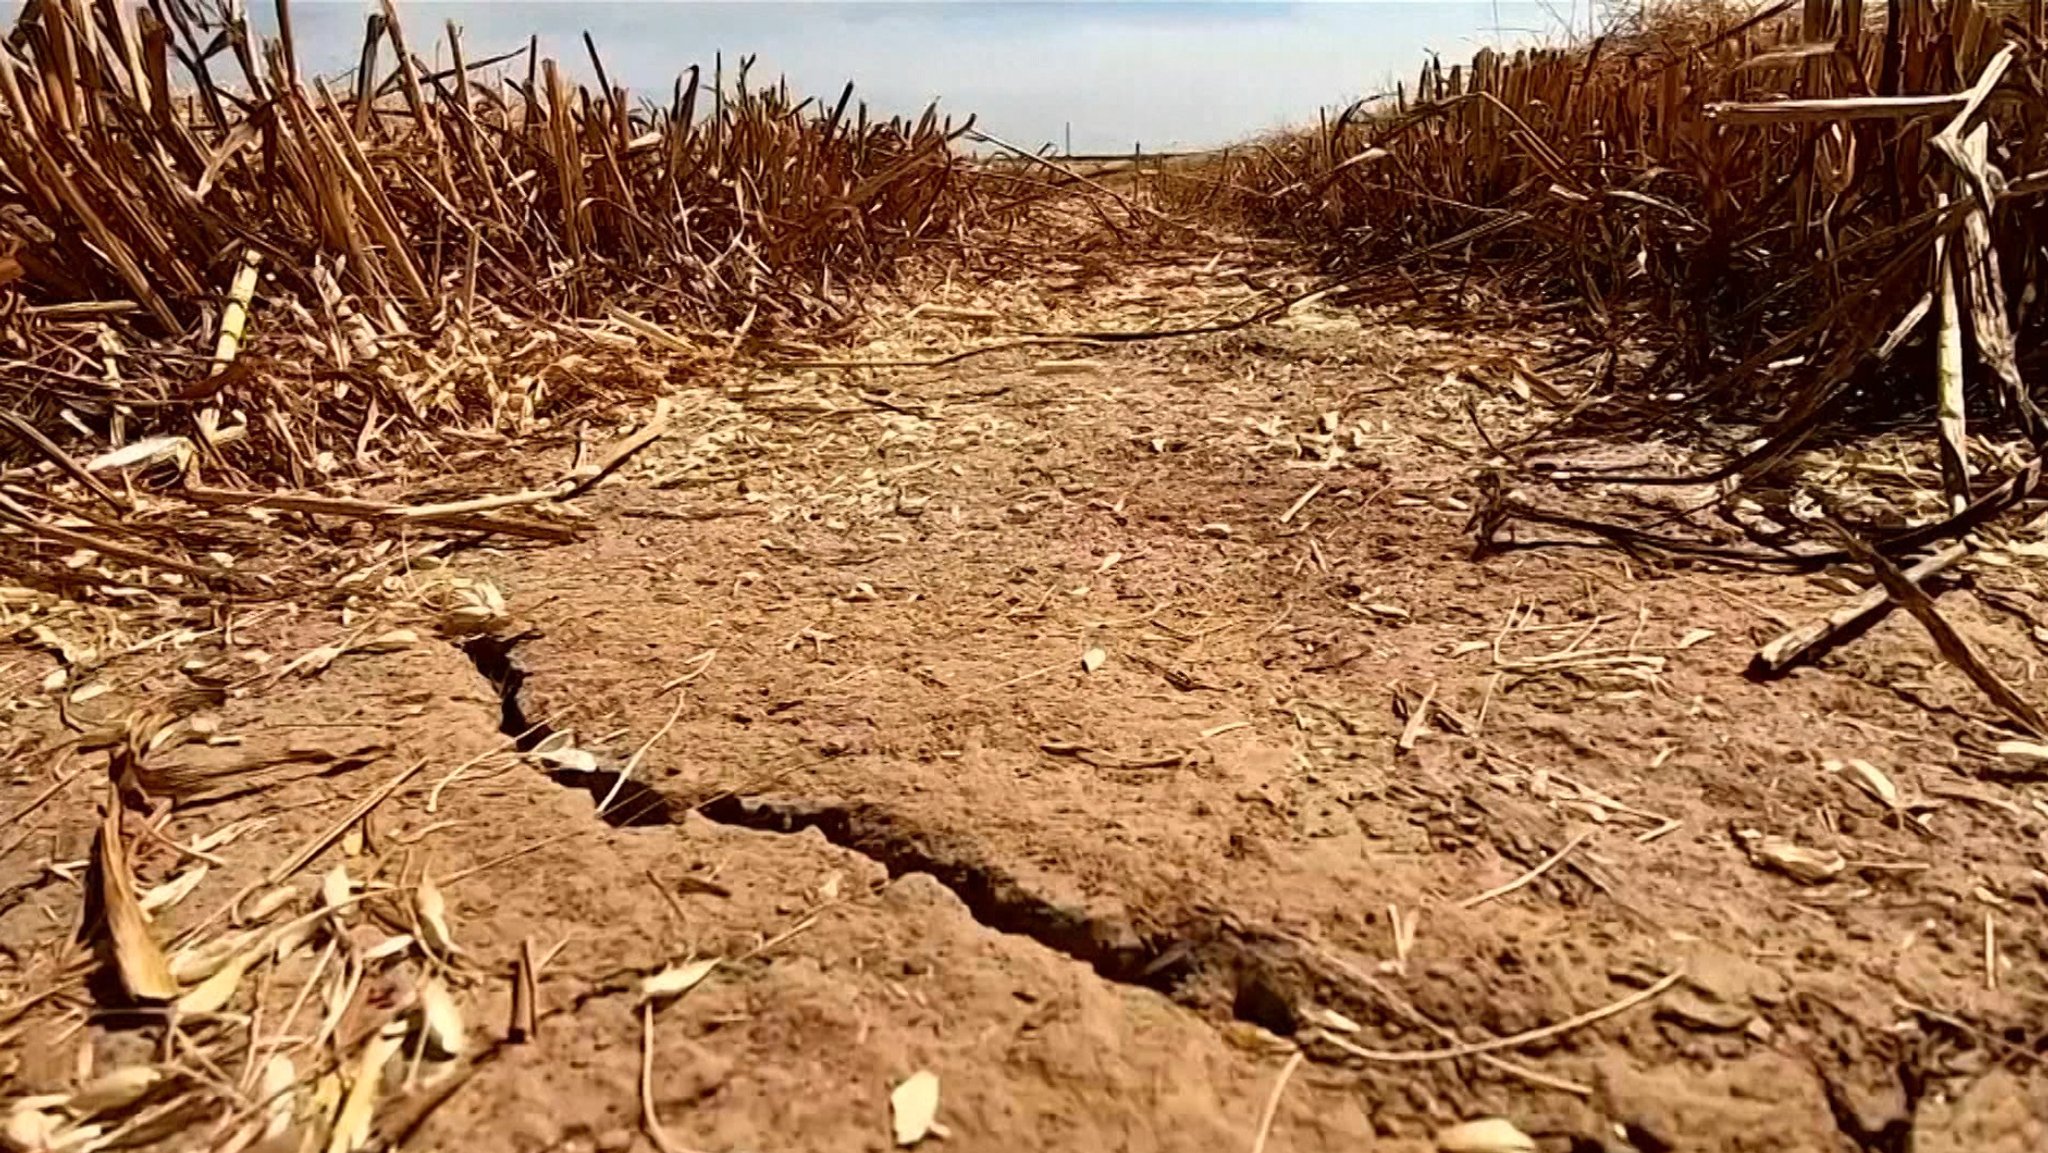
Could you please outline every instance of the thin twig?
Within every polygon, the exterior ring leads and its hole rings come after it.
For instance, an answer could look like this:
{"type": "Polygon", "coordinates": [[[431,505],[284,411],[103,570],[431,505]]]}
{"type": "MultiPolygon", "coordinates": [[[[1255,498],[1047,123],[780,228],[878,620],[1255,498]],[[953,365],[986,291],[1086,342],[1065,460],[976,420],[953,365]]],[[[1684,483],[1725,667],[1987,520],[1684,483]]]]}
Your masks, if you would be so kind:
{"type": "Polygon", "coordinates": [[[1285,1089],[1292,1075],[1304,1059],[1304,1055],[1299,1049],[1287,1058],[1263,1107],[1255,1138],[1251,1147],[1251,1153],[1264,1153],[1265,1148],[1285,1089]]]}
{"type": "Polygon", "coordinates": [[[1554,1024],[1512,1035],[1429,1050],[1375,1050],[1353,1044],[1336,1035],[1326,1035],[1330,1042],[1347,1053],[1369,1061],[1399,1064],[1424,1063],[1478,1056],[1519,1048],[1566,1034],[1621,1014],[1662,994],[1684,977],[1683,969],[1669,973],[1650,986],[1613,1003],[1554,1024]]]}
{"type": "Polygon", "coordinates": [[[1587,830],[1573,837],[1560,849],[1533,868],[1510,882],[1486,891],[1460,902],[1458,908],[1470,909],[1494,899],[1511,893],[1537,880],[1562,861],[1582,843],[1592,835],[1592,830],[1587,830]]]}

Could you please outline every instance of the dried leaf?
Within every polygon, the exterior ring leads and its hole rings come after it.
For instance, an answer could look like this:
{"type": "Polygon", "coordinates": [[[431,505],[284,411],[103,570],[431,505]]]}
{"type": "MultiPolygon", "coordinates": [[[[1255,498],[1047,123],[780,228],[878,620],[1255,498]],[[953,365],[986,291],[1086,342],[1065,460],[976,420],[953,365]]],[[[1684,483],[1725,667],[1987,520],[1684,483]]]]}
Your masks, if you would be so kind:
{"type": "Polygon", "coordinates": [[[251,965],[269,949],[265,948],[248,950],[235,956],[201,984],[178,999],[177,1008],[181,1014],[204,1014],[218,1012],[230,1002],[251,965]]]}
{"type": "Polygon", "coordinates": [[[146,914],[174,906],[187,897],[206,876],[209,866],[202,861],[169,881],[154,887],[140,897],[139,906],[146,914]]]}
{"type": "Polygon", "coordinates": [[[1702,628],[1695,628],[1684,634],[1675,647],[1682,651],[1690,648],[1716,635],[1714,630],[1702,628]]]}
{"type": "Polygon", "coordinates": [[[553,768],[574,772],[595,773],[600,767],[595,755],[586,750],[570,746],[562,746],[533,753],[534,758],[553,768]]]}
{"type": "Polygon", "coordinates": [[[1840,853],[1804,847],[1782,837],[1752,834],[1747,848],[1758,863],[1778,870],[1805,884],[1824,884],[1837,878],[1846,870],[1847,862],[1840,853]]]}
{"type": "Polygon", "coordinates": [[[2031,761],[2048,761],[2048,744],[2015,739],[1999,742],[1995,750],[2002,756],[2031,761]]]}
{"type": "Polygon", "coordinates": [[[0,1134],[7,1148],[22,1153],[39,1153],[57,1148],[58,1132],[63,1123],[63,1118],[54,1112],[38,1107],[30,1101],[15,1102],[9,1112],[4,1129],[0,1134]]]}
{"type": "Polygon", "coordinates": [[[300,676],[310,678],[321,674],[337,659],[347,651],[339,645],[323,645],[310,650],[295,659],[285,668],[284,673],[296,673],[300,676]]]}
{"type": "Polygon", "coordinates": [[[323,876],[321,887],[322,904],[338,916],[342,915],[349,906],[354,888],[344,865],[338,864],[323,876]]]}
{"type": "Polygon", "coordinates": [[[1505,1119],[1496,1117],[1468,1122],[1445,1129],[1436,1135],[1436,1144],[1441,1153],[1536,1153],[1537,1146],[1532,1138],[1505,1119]]]}
{"type": "Polygon", "coordinates": [[[179,990],[161,950],[149,932],[147,920],[136,899],[122,835],[122,804],[110,787],[105,813],[93,852],[102,916],[122,987],[135,1000],[168,1001],[178,996],[179,990]]]}
{"type": "Polygon", "coordinates": [[[280,885],[274,889],[265,889],[241,911],[244,922],[266,922],[281,909],[299,902],[299,892],[290,885],[280,885]]]}
{"type": "Polygon", "coordinates": [[[250,947],[258,935],[256,930],[248,930],[213,939],[181,950],[169,959],[169,972],[180,985],[189,985],[203,981],[220,971],[228,962],[250,947]]]}
{"type": "Polygon", "coordinates": [[[412,629],[401,628],[388,631],[356,646],[356,651],[375,654],[401,651],[417,645],[420,640],[419,635],[412,629]]]}
{"type": "Polygon", "coordinates": [[[463,1019],[453,997],[439,978],[428,978],[419,988],[422,1026],[432,1053],[446,1060],[458,1057],[465,1051],[465,1036],[463,1019]]]}
{"type": "Polygon", "coordinates": [[[84,1118],[103,1112],[126,1108],[135,1104],[164,1079],[165,1073],[162,1069],[148,1065],[135,1065],[115,1069],[94,1079],[70,1095],[66,1103],[67,1110],[77,1117],[84,1118]]]}
{"type": "Polygon", "coordinates": [[[640,991],[642,1000],[665,999],[677,997],[693,988],[708,976],[721,962],[722,958],[710,958],[668,967],[642,981],[640,991]]]}
{"type": "Polygon", "coordinates": [[[327,1153],[350,1153],[365,1146],[370,1135],[381,1084],[384,1065],[401,1049],[406,1030],[402,1024],[393,1023],[386,1026],[363,1046],[352,1083],[337,1115],[327,1147],[327,1153]]]}
{"type": "Polygon", "coordinates": [[[372,962],[383,960],[404,954],[412,949],[417,939],[413,934],[397,934],[388,937],[363,950],[363,960],[372,962]]]}
{"type": "Polygon", "coordinates": [[[418,916],[424,942],[436,952],[449,957],[461,952],[454,941],[447,922],[445,900],[428,875],[423,874],[415,892],[415,910],[418,916]]]}
{"type": "Polygon", "coordinates": [[[1895,784],[1881,771],[1869,762],[1858,759],[1852,759],[1845,762],[1833,760],[1824,762],[1824,769],[1841,775],[1888,809],[1897,810],[1903,806],[1903,800],[1895,784]]]}
{"type": "MultiPolygon", "coordinates": [[[[271,822],[271,818],[249,818],[232,822],[219,829],[195,838],[189,846],[196,852],[208,852],[227,846],[244,835],[271,822]]],[[[199,731],[199,727],[194,725],[194,732],[199,731]]]]}
{"type": "Polygon", "coordinates": [[[890,1096],[895,1143],[901,1148],[916,1144],[932,1132],[939,1100],[940,1081],[937,1075],[927,1070],[921,1070],[913,1074],[894,1089],[890,1096]]]}
{"type": "Polygon", "coordinates": [[[296,1096],[292,1090],[298,1080],[296,1070],[290,1058],[283,1054],[275,1054],[264,1065],[260,1082],[261,1100],[267,1103],[263,1136],[266,1140],[279,1138],[290,1129],[296,1110],[296,1096]]]}
{"type": "Polygon", "coordinates": [[[1082,660],[1082,666],[1085,672],[1091,673],[1101,668],[1106,661],[1107,657],[1106,651],[1099,647],[1091,647],[1084,654],[1082,660]]]}

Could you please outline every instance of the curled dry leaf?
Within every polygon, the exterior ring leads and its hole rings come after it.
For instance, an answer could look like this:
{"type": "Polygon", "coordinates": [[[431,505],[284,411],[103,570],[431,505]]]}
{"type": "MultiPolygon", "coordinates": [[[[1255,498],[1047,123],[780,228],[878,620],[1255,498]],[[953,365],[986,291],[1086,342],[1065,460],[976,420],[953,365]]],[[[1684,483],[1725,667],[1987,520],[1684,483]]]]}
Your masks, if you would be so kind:
{"type": "Polygon", "coordinates": [[[428,876],[423,874],[415,892],[415,910],[419,918],[422,937],[426,944],[436,952],[449,957],[461,952],[454,941],[447,922],[445,901],[441,893],[428,876]]]}
{"type": "Polygon", "coordinates": [[[668,999],[680,996],[702,982],[721,962],[722,958],[710,958],[679,965],[669,966],[643,980],[640,987],[642,1000],[668,999]]]}
{"type": "Polygon", "coordinates": [[[199,985],[179,998],[176,1004],[180,1014],[204,1014],[218,1012],[232,1000],[241,981],[251,966],[267,950],[267,946],[240,952],[199,985]]]}
{"type": "Polygon", "coordinates": [[[906,1147],[917,1143],[933,1132],[939,1099],[940,1082],[938,1076],[928,1070],[919,1070],[896,1087],[890,1096],[894,1138],[897,1146],[906,1147]]]}
{"type": "Polygon", "coordinates": [[[16,1103],[9,1111],[4,1129],[0,1134],[9,1150],[21,1153],[38,1153],[59,1148],[58,1139],[63,1118],[54,1112],[38,1107],[34,1101],[23,1100],[16,1103]]]}
{"type": "Polygon", "coordinates": [[[272,822],[271,817],[237,820],[219,829],[195,838],[189,846],[196,852],[205,853],[227,846],[244,835],[272,822]]]}
{"type": "Polygon", "coordinates": [[[380,1091],[384,1066],[402,1047],[406,1030],[402,1024],[393,1023],[387,1025],[364,1045],[351,1083],[337,1115],[327,1148],[328,1153],[350,1153],[363,1147],[368,1141],[380,1091]]]}
{"type": "Polygon", "coordinates": [[[1785,838],[1752,832],[1745,833],[1744,840],[1753,860],[1760,864],[1777,870],[1805,884],[1815,885],[1828,883],[1841,875],[1847,868],[1847,861],[1840,853],[1801,846],[1785,838]]]}
{"type": "Polygon", "coordinates": [[[430,977],[419,988],[421,1026],[432,1054],[443,1059],[454,1059],[465,1051],[465,1030],[460,1010],[443,982],[437,977],[430,977]]]}
{"type": "Polygon", "coordinates": [[[164,1079],[166,1073],[158,1067],[147,1065],[137,1065],[118,1068],[96,1078],[71,1094],[66,1103],[66,1109],[75,1116],[86,1118],[102,1112],[127,1108],[139,1101],[164,1079]]]}
{"type": "Polygon", "coordinates": [[[2048,761],[2048,744],[2015,739],[2003,741],[1997,744],[1996,751],[2002,756],[2015,759],[2037,762],[2048,761]]]}
{"type": "Polygon", "coordinates": [[[470,635],[488,631],[504,621],[507,615],[503,598],[497,587],[488,581],[469,578],[453,578],[448,582],[433,589],[427,599],[428,603],[440,613],[439,624],[443,631],[453,635],[470,635]]]}
{"type": "Polygon", "coordinates": [[[398,934],[389,937],[365,949],[362,956],[365,961],[378,961],[401,955],[411,949],[417,939],[412,934],[398,934]]]}
{"type": "Polygon", "coordinates": [[[390,630],[357,645],[356,651],[375,654],[401,651],[417,645],[420,640],[419,635],[413,629],[401,628],[390,630]]]}
{"type": "Polygon", "coordinates": [[[600,766],[595,755],[586,750],[572,746],[565,745],[533,753],[534,758],[552,768],[573,772],[596,773],[600,766]]]}
{"type": "Polygon", "coordinates": [[[290,1129],[296,1109],[296,1095],[293,1091],[297,1081],[297,1073],[294,1064],[288,1056],[277,1053],[264,1064],[260,1081],[261,1101],[265,1102],[266,1114],[263,1135],[266,1140],[279,1138],[290,1129]]]}
{"type": "Polygon", "coordinates": [[[323,876],[321,887],[322,905],[339,916],[348,909],[353,887],[345,866],[338,864],[323,876]]]}
{"type": "Polygon", "coordinates": [[[174,906],[192,893],[207,874],[209,866],[201,861],[171,880],[154,887],[140,897],[138,906],[146,913],[151,913],[174,906]]]}
{"type": "Polygon", "coordinates": [[[147,920],[136,898],[122,835],[122,803],[110,785],[103,821],[94,845],[93,862],[104,929],[122,987],[133,1000],[169,1001],[180,993],[163,953],[149,932],[147,920]]]}
{"type": "Polygon", "coordinates": [[[1441,1153],[1536,1153],[1537,1147],[1533,1139],[1504,1118],[1495,1117],[1471,1121],[1445,1129],[1437,1134],[1436,1144],[1441,1153]]]}
{"type": "Polygon", "coordinates": [[[341,645],[323,645],[309,650],[288,664],[284,671],[308,678],[317,676],[325,671],[347,651],[341,645]]]}
{"type": "Polygon", "coordinates": [[[1842,776],[1888,809],[1897,810],[1903,806],[1903,800],[1896,786],[1887,776],[1868,761],[1851,759],[1846,761],[1831,760],[1824,762],[1824,770],[1842,776]]]}
{"type": "Polygon", "coordinates": [[[186,948],[171,956],[169,960],[169,972],[180,985],[190,985],[204,981],[218,972],[230,961],[249,948],[260,934],[255,930],[245,930],[209,940],[186,948]]]}
{"type": "Polygon", "coordinates": [[[297,890],[289,886],[279,886],[257,894],[240,913],[242,920],[250,922],[261,922],[297,901],[299,894],[297,890]]]}

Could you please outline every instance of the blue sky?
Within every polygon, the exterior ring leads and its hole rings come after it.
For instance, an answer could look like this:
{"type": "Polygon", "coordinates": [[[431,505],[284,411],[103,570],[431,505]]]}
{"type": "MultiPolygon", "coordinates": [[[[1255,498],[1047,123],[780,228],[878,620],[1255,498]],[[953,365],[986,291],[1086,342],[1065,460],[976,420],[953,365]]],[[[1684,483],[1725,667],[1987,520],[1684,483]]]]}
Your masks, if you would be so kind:
{"type": "MultiPolygon", "coordinates": [[[[914,111],[935,97],[954,114],[979,113],[982,127],[1026,147],[1060,141],[1068,123],[1077,152],[1210,146],[1241,139],[1269,128],[1312,121],[1319,108],[1380,91],[1395,77],[1410,77],[1430,51],[1460,61],[1497,36],[1510,43],[1560,36],[1565,19],[1584,24],[1588,0],[1455,0],[1451,2],[1255,3],[927,0],[696,2],[688,0],[400,1],[415,51],[428,56],[445,20],[463,26],[466,53],[473,57],[521,45],[530,32],[578,76],[588,73],[579,33],[591,32],[614,81],[659,96],[688,64],[755,53],[758,79],[786,75],[802,93],[834,93],[850,78],[871,107],[886,113],[914,111]]],[[[366,4],[344,0],[295,0],[291,7],[302,65],[326,72],[350,67],[359,51],[366,4]]],[[[247,0],[259,23],[269,24],[270,2],[247,0]]]]}

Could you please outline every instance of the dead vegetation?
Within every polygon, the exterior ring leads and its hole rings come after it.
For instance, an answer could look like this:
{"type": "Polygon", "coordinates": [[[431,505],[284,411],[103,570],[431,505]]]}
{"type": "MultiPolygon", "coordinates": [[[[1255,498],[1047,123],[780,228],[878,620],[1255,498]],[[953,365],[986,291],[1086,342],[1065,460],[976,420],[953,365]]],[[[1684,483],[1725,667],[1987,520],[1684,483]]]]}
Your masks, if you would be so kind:
{"type": "MultiPolygon", "coordinates": [[[[1481,52],[1465,67],[1432,62],[1388,100],[1354,105],[1320,126],[1152,174],[1162,202],[1298,242],[1336,273],[1321,295],[1363,301],[1447,295],[1463,306],[1484,297],[1563,335],[1569,350],[1548,364],[1473,365],[1474,404],[1506,394],[1558,414],[1486,442],[1492,458],[1474,523],[1482,551],[1589,540],[1668,560],[1804,571],[1873,563],[1893,598],[1914,587],[1885,558],[1913,559],[1917,578],[1954,564],[1943,543],[2005,544],[1997,519],[2039,495],[2048,427],[2028,378],[2040,374],[2042,193],[2048,189],[2042,5],[1955,0],[1784,0],[1769,5],[1663,4],[1600,39],[1564,48],[1481,52]],[[1617,455],[1582,434],[1648,433],[1652,451],[1617,455]],[[1924,440],[1878,434],[1904,424],[1933,432],[1924,440]],[[1534,484],[1573,494],[1538,500],[1534,484]]],[[[1818,624],[1778,638],[1757,659],[1766,675],[1866,621],[1888,594],[1876,592],[1818,624]]],[[[2020,727],[2033,732],[2032,711],[1964,648],[1942,645],[2020,727]]],[[[1924,596],[1905,602],[1941,636],[1940,617],[1924,596]]]]}
{"type": "MultiPolygon", "coordinates": [[[[1167,166],[1155,180],[1164,200],[1298,240],[1339,272],[1396,268],[1578,317],[1592,391],[1578,398],[1581,420],[1684,429],[1708,414],[1761,420],[1761,439],[1703,481],[1765,475],[1858,401],[1885,414],[1924,412],[1940,397],[1948,494],[1976,498],[1996,484],[1963,476],[1963,380],[2031,440],[2042,430],[2022,373],[2037,313],[2042,152],[2041,6],[1914,0],[1880,7],[1836,0],[1785,0],[1768,6],[1681,4],[1650,9],[1639,25],[1573,48],[1480,52],[1467,67],[1432,63],[1389,101],[1351,107],[1317,129],[1262,141],[1195,168],[1167,166]]],[[[1399,278],[1377,277],[1353,296],[1398,294],[1399,278]]]]}
{"type": "MultiPolygon", "coordinates": [[[[213,742],[193,708],[321,673],[341,659],[510,629],[496,586],[442,570],[450,542],[576,540],[576,500],[671,431],[669,409],[614,435],[611,408],[748,349],[807,374],[938,367],[1018,349],[1112,346],[1239,329],[1314,298],[1369,298],[1367,272],[1447,270],[1493,291],[1571,305],[1579,362],[1539,367],[1506,355],[1444,375],[1493,457],[1475,522],[1487,547],[1529,545],[1516,526],[1556,528],[1648,556],[1806,569],[1853,560],[1878,578],[1870,592],[1764,646],[1756,666],[1774,676],[1899,602],[2026,735],[2042,736],[2038,711],[1945,623],[1924,583],[2041,547],[1991,526],[2039,487],[2043,436],[2023,376],[2036,270],[2031,216],[2040,15],[1900,4],[1877,23],[1854,5],[1672,13],[1615,43],[1429,71],[1415,100],[1215,162],[1176,162],[1159,201],[1045,161],[970,173],[938,118],[890,122],[692,74],[667,107],[634,107],[620,89],[575,90],[532,50],[483,62],[433,73],[408,51],[393,12],[372,19],[353,92],[299,79],[289,37],[261,46],[232,15],[49,1],[30,5],[0,68],[0,225],[10,246],[9,365],[0,382],[12,454],[0,496],[6,550],[0,615],[62,664],[41,686],[68,727],[45,788],[4,822],[21,823],[83,776],[101,798],[77,948],[40,955],[0,1008],[0,1041],[46,1010],[150,1039],[151,1054],[109,1070],[81,1065],[73,1091],[9,1100],[7,1142],[34,1150],[131,1148],[190,1132],[218,1150],[392,1148],[501,1046],[523,1044],[544,1026],[536,989],[556,958],[524,942],[509,973],[476,967],[441,892],[516,857],[432,877],[406,848],[436,831],[442,789],[518,759],[503,749],[453,767],[397,767],[205,919],[172,937],[158,920],[196,893],[237,824],[176,843],[161,831],[169,811],[299,778],[305,760],[167,765],[165,753],[213,742]],[[1078,187],[1107,233],[1201,235],[1160,209],[1284,232],[1321,250],[1336,276],[1289,300],[1265,284],[1178,328],[1131,317],[1127,331],[1012,332],[945,354],[835,360],[804,340],[856,317],[849,289],[932,240],[964,245],[970,221],[1078,187]],[[341,610],[332,641],[234,674],[180,656],[200,636],[247,623],[222,605],[279,598],[341,610]],[[1556,461],[1586,428],[1692,421],[1762,419],[1704,473],[1678,452],[1612,467],[1556,461]],[[1917,388],[1939,434],[1926,452],[1885,440],[1867,454],[1811,451],[1861,396],[1917,388]],[[65,711],[107,694],[110,663],[132,654],[174,661],[195,695],[88,730],[65,711]],[[525,438],[567,440],[577,420],[575,464],[555,478],[490,492],[457,478],[525,438]],[[450,992],[503,985],[511,1018],[486,1044],[450,992]],[[1608,505],[1591,514],[1541,507],[1507,485],[1541,477],[1608,505]],[[1969,437],[1968,386],[2001,405],[2018,445],[1969,437]],[[1535,404],[1575,417],[1495,445],[1488,427],[1535,404]],[[1683,516],[1618,497],[1630,483],[1686,486],[1683,516]],[[374,824],[402,809],[410,840],[376,844],[374,824]],[[145,887],[132,866],[143,852],[177,866],[145,887]],[[1831,488],[1778,488],[1788,461],[1831,488]],[[1690,531],[1709,506],[1736,527],[1690,531]]],[[[1451,738],[1479,747],[1495,700],[1591,709],[1664,697],[1681,656],[1716,636],[1697,626],[1645,644],[1649,615],[1566,617],[1517,598],[1502,625],[1449,646],[1450,659],[1488,654],[1480,697],[1398,686],[1390,756],[1412,763],[1451,738]]],[[[1504,909],[1573,877],[1612,897],[1602,854],[1667,841],[1685,822],[1499,755],[1531,797],[1625,835],[1531,833],[1500,882],[1460,889],[1444,910],[1504,909]]],[[[1619,1000],[1475,1040],[1408,1007],[1437,1042],[1376,1048],[1346,1019],[1305,1036],[1318,1061],[1404,1068],[1467,1061],[1581,1098],[1594,1090],[1506,1060],[1647,1005],[1687,979],[1662,969],[1619,1000]]],[[[1361,512],[1396,482],[1351,485],[1334,469],[1364,436],[1328,410],[1306,432],[1244,421],[1319,472],[1272,519],[1307,540],[1296,570],[1330,568],[1312,525],[1332,507],[1361,512]]],[[[690,955],[590,987],[634,999],[640,1027],[640,1127],[657,1149],[674,1149],[652,1086],[660,1009],[723,974],[724,957],[690,955]]],[[[1929,866],[1865,858],[1744,825],[1732,837],[1753,864],[1812,888],[1929,866]]],[[[1258,721],[1228,718],[1166,749],[1045,738],[1036,751],[1107,774],[1185,771],[1258,721]]],[[[774,381],[746,390],[751,416],[872,414],[934,422],[950,399],[841,388],[814,404],[774,381]]],[[[1898,827],[1924,830],[1932,805],[1866,760],[1825,764],[1898,827]]],[[[935,1072],[896,1081],[888,1116],[898,1145],[945,1136],[935,1072]]],[[[960,696],[1007,694],[1060,671],[1098,676],[1126,652],[1091,640],[1079,653],[960,696]]],[[[1534,1149],[1534,1138],[1497,1117],[1440,1132],[1443,1149],[1534,1149]]],[[[1393,633],[1419,613],[1361,586],[1345,610],[1393,633]]],[[[1017,314],[975,303],[919,306],[929,319],[1015,329],[1017,314]]],[[[600,817],[684,709],[680,693],[666,723],[608,780],[600,817]]],[[[1390,908],[1395,976],[1405,976],[1420,908],[1390,908]]],[[[1216,519],[1187,526],[1218,552],[1256,534],[1216,519]]],[[[1275,1080],[1254,1141],[1262,1149],[1301,1050],[1275,1080]]],[[[1986,912],[1983,981],[1995,989],[2006,961],[1986,912]]],[[[1356,646],[1318,654],[1304,672],[1335,672],[1371,653],[1356,646]]],[[[1176,665],[1159,665],[1176,691],[1219,690],[1176,665]]],[[[1039,361],[1034,370],[1093,377],[1096,361],[1039,361]]],[[[546,764],[592,755],[566,744],[533,751],[546,764]]],[[[807,625],[784,651],[841,640],[807,625]]],[[[322,752],[358,768],[389,749],[322,752]]],[[[879,500],[903,471],[860,474],[879,500]]],[[[2039,760],[2040,745],[2007,740],[1998,755],[2039,760]]],[[[716,647],[662,693],[705,673],[716,647]]],[[[845,605],[884,599],[862,580],[845,605]]],[[[1732,438],[1695,426],[1710,451],[1732,438]]]]}
{"type": "Polygon", "coordinates": [[[304,554],[255,565],[253,548],[326,515],[352,522],[562,540],[567,528],[466,507],[419,516],[361,496],[363,485],[471,497],[442,479],[517,436],[560,435],[573,421],[658,392],[673,374],[712,371],[735,351],[833,331],[858,313],[850,289],[932,242],[958,242],[983,199],[951,147],[962,131],[930,108],[915,120],[874,120],[849,86],[828,106],[720,69],[686,72],[664,103],[641,102],[608,81],[595,45],[588,45],[597,87],[577,86],[535,47],[477,60],[450,25],[444,70],[427,67],[389,5],[368,20],[360,70],[342,91],[297,69],[286,7],[279,39],[263,43],[233,4],[53,0],[27,4],[0,60],[0,279],[5,279],[1,525],[10,575],[72,586],[253,594],[292,586],[314,568],[304,554]]]}

